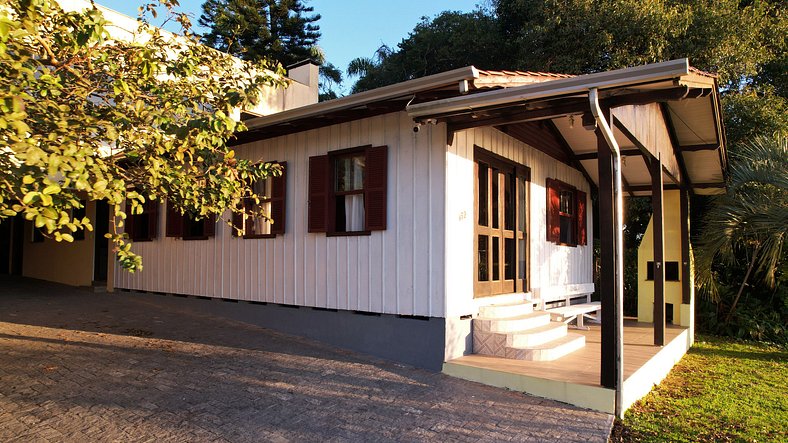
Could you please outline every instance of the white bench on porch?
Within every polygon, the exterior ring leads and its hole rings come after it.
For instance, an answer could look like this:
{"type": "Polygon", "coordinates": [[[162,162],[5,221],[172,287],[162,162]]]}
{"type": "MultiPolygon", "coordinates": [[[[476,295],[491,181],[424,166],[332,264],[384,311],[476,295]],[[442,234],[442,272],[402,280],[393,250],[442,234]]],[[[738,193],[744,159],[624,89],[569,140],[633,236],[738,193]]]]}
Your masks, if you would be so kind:
{"type": "Polygon", "coordinates": [[[593,283],[588,284],[578,284],[559,286],[554,286],[542,289],[539,293],[540,307],[551,315],[552,320],[567,323],[575,321],[577,328],[584,328],[584,316],[596,322],[601,308],[601,302],[591,302],[591,296],[594,292],[595,288],[593,283]],[[584,299],[584,302],[572,304],[572,300],[584,299]]]}

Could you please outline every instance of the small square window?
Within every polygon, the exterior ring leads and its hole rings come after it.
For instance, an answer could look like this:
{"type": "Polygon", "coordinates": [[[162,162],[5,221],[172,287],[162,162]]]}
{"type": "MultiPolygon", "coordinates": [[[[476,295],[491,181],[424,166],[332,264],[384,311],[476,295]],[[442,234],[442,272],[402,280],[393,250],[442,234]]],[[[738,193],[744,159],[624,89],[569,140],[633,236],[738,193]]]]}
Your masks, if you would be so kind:
{"type": "MultiPolygon", "coordinates": [[[[665,263],[665,281],[680,281],[679,274],[679,267],[677,261],[669,261],[665,263]]],[[[653,281],[655,273],[654,272],[654,261],[647,261],[647,281],[653,281]]]]}

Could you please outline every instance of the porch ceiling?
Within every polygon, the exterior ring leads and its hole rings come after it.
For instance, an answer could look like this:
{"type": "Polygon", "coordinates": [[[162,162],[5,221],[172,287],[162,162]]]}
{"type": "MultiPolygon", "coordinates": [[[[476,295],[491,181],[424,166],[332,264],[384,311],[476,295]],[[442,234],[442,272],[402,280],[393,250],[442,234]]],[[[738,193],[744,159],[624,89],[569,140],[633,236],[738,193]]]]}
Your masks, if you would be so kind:
{"type": "MultiPolygon", "coordinates": [[[[686,73],[669,72],[667,77],[658,75],[648,80],[637,81],[638,73],[648,66],[545,82],[539,85],[525,86],[438,101],[434,104],[412,105],[407,109],[416,120],[446,122],[450,132],[480,126],[492,126],[582,171],[593,184],[598,186],[597,141],[588,101],[588,88],[599,87],[601,106],[610,110],[609,119],[624,159],[622,170],[625,190],[631,196],[646,196],[651,194],[651,178],[648,165],[658,157],[662,158],[664,183],[667,189],[687,186],[696,194],[711,194],[724,192],[725,156],[725,139],[721,124],[716,78],[688,67],[686,73]],[[606,81],[605,75],[609,75],[621,84],[596,86],[606,81]],[[631,70],[634,80],[625,75],[631,70]]],[[[664,67],[677,63],[665,62],[664,67]]]]}

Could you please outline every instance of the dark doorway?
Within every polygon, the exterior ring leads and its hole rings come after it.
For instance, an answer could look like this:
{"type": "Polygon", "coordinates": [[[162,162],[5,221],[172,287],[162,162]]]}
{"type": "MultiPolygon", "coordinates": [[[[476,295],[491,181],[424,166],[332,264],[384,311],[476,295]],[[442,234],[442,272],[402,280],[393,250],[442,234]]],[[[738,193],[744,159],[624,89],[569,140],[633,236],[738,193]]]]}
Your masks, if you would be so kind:
{"type": "Polygon", "coordinates": [[[22,270],[24,235],[24,219],[20,216],[6,219],[0,224],[0,274],[9,275],[22,275],[22,270]]]}
{"type": "Polygon", "coordinates": [[[94,277],[94,284],[98,282],[106,282],[107,278],[108,268],[109,242],[105,236],[109,231],[109,215],[110,209],[108,204],[103,201],[96,201],[96,213],[94,225],[95,231],[94,277]]]}

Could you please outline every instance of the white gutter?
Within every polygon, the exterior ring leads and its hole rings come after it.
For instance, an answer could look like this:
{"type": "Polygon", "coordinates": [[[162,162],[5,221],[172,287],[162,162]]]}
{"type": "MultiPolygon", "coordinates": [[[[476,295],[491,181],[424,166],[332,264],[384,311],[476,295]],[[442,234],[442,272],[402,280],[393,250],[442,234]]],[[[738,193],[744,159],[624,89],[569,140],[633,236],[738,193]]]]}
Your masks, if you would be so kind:
{"type": "Polygon", "coordinates": [[[249,130],[263,127],[303,118],[315,117],[336,111],[350,109],[371,103],[415,94],[415,93],[444,85],[456,85],[463,80],[471,80],[479,77],[479,71],[473,65],[445,72],[350,95],[336,99],[300,107],[261,117],[248,120],[244,122],[249,130]]]}
{"type": "Polygon", "coordinates": [[[585,95],[590,88],[604,89],[667,80],[686,75],[690,72],[688,59],[684,58],[666,62],[650,64],[635,67],[578,76],[572,78],[552,80],[534,84],[502,89],[486,92],[410,105],[406,109],[411,118],[417,119],[455,112],[469,111],[479,108],[484,108],[555,96],[577,94],[585,95]]]}
{"type": "Polygon", "coordinates": [[[614,209],[613,222],[616,234],[614,248],[615,252],[614,279],[615,315],[616,359],[615,415],[623,419],[623,386],[624,382],[623,367],[623,199],[621,161],[620,150],[613,133],[599,105],[598,88],[590,88],[589,93],[589,99],[591,111],[613,155],[613,161],[614,209]]]}

